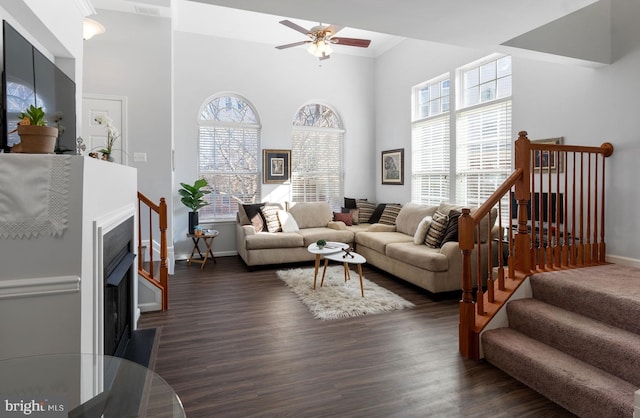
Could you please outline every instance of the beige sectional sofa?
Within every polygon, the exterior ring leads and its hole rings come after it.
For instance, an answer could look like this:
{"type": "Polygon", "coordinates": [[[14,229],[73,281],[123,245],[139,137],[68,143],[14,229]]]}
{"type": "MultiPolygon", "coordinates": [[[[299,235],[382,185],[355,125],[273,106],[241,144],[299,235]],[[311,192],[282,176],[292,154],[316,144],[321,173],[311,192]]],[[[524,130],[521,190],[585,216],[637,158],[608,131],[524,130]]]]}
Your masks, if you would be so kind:
{"type": "MultiPolygon", "coordinates": [[[[293,216],[298,227],[296,231],[284,232],[257,232],[242,209],[237,216],[237,251],[248,266],[297,262],[314,260],[315,256],[307,251],[307,246],[319,239],[343,242],[353,245],[358,253],[364,256],[368,263],[429,291],[435,293],[457,290],[461,289],[462,259],[457,240],[445,242],[435,248],[425,245],[425,237],[435,213],[450,215],[461,207],[444,203],[438,206],[421,205],[410,203],[403,205],[395,219],[395,224],[373,224],[363,223],[348,225],[341,221],[333,221],[333,213],[326,202],[297,203],[279,211],[280,217],[293,216]]],[[[482,271],[487,271],[487,243],[483,243],[482,271]]],[[[497,214],[495,209],[490,216],[494,222],[497,214]]],[[[477,266],[474,249],[472,265],[477,266]]],[[[493,232],[497,237],[499,232],[494,226],[493,232]]],[[[489,224],[483,223],[484,228],[489,228],[489,224]]],[[[457,222],[454,226],[457,237],[457,222]]],[[[488,234],[481,231],[480,237],[488,234]]]]}

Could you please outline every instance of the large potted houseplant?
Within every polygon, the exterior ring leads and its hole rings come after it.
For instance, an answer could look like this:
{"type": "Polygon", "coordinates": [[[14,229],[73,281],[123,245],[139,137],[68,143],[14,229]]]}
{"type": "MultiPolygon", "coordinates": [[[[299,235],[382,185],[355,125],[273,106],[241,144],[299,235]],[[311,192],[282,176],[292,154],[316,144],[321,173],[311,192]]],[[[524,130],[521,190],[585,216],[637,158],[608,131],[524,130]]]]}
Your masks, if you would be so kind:
{"type": "Polygon", "coordinates": [[[22,119],[18,124],[17,132],[20,137],[20,143],[13,146],[12,152],[29,153],[54,153],[58,134],[58,129],[53,127],[46,126],[45,112],[42,108],[32,105],[18,116],[22,119]]]}
{"type": "Polygon", "coordinates": [[[210,204],[204,198],[205,195],[211,193],[211,190],[202,189],[208,185],[206,179],[197,179],[193,185],[191,185],[184,183],[179,184],[183,187],[178,191],[181,196],[181,201],[186,207],[190,209],[189,216],[189,233],[194,234],[194,227],[199,224],[198,213],[199,209],[210,204]]]}

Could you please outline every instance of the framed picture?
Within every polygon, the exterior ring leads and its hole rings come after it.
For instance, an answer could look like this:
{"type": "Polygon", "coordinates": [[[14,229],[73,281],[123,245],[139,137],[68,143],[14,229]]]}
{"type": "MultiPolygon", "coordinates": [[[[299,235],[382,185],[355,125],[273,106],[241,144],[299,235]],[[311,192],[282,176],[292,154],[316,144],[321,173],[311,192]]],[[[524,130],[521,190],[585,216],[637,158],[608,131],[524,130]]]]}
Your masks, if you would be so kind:
{"type": "Polygon", "coordinates": [[[404,149],[394,149],[396,150],[381,151],[382,177],[382,184],[399,185],[404,185],[404,149]]]}
{"type": "MultiPolygon", "coordinates": [[[[541,150],[534,150],[533,163],[534,170],[539,171],[539,170],[555,172],[557,170],[563,173],[564,153],[562,152],[553,152],[541,150]]],[[[554,138],[538,140],[532,140],[531,143],[550,144],[556,144],[558,145],[563,144],[563,136],[558,138],[554,138]]]]}
{"type": "Polygon", "coordinates": [[[263,183],[283,183],[290,180],[291,166],[291,150],[285,150],[265,149],[263,152],[263,183]]]}

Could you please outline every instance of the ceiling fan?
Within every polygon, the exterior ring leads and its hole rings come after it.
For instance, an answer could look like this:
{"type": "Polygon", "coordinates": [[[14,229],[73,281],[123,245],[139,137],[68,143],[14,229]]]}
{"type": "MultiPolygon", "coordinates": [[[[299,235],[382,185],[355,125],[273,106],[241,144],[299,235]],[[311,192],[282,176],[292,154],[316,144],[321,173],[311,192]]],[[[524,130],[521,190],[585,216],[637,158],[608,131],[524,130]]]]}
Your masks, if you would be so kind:
{"type": "Polygon", "coordinates": [[[321,60],[328,59],[333,51],[331,44],[351,46],[367,48],[371,41],[366,39],[339,37],[333,36],[343,27],[332,25],[324,26],[320,24],[309,29],[306,29],[288,20],[283,20],[278,22],[306,35],[311,39],[288,44],[276,46],[277,49],[283,49],[306,44],[309,44],[307,51],[321,60]]]}

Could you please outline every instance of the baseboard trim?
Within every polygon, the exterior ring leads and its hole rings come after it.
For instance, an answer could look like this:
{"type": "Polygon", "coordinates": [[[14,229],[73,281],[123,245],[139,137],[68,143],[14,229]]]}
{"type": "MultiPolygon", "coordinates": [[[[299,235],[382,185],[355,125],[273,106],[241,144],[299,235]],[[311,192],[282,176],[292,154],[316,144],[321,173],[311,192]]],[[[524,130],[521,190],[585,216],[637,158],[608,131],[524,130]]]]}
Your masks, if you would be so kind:
{"type": "Polygon", "coordinates": [[[161,311],[162,307],[161,303],[151,302],[149,303],[140,304],[139,303],[138,308],[141,313],[150,312],[161,311]]]}
{"type": "Polygon", "coordinates": [[[605,259],[607,261],[605,262],[613,263],[625,266],[630,267],[640,268],[640,260],[631,258],[613,255],[607,255],[605,259]]]}
{"type": "Polygon", "coordinates": [[[33,278],[6,280],[0,281],[0,299],[11,299],[18,298],[47,296],[63,294],[76,293],[80,292],[80,277],[76,276],[55,276],[53,277],[33,278]]]}

